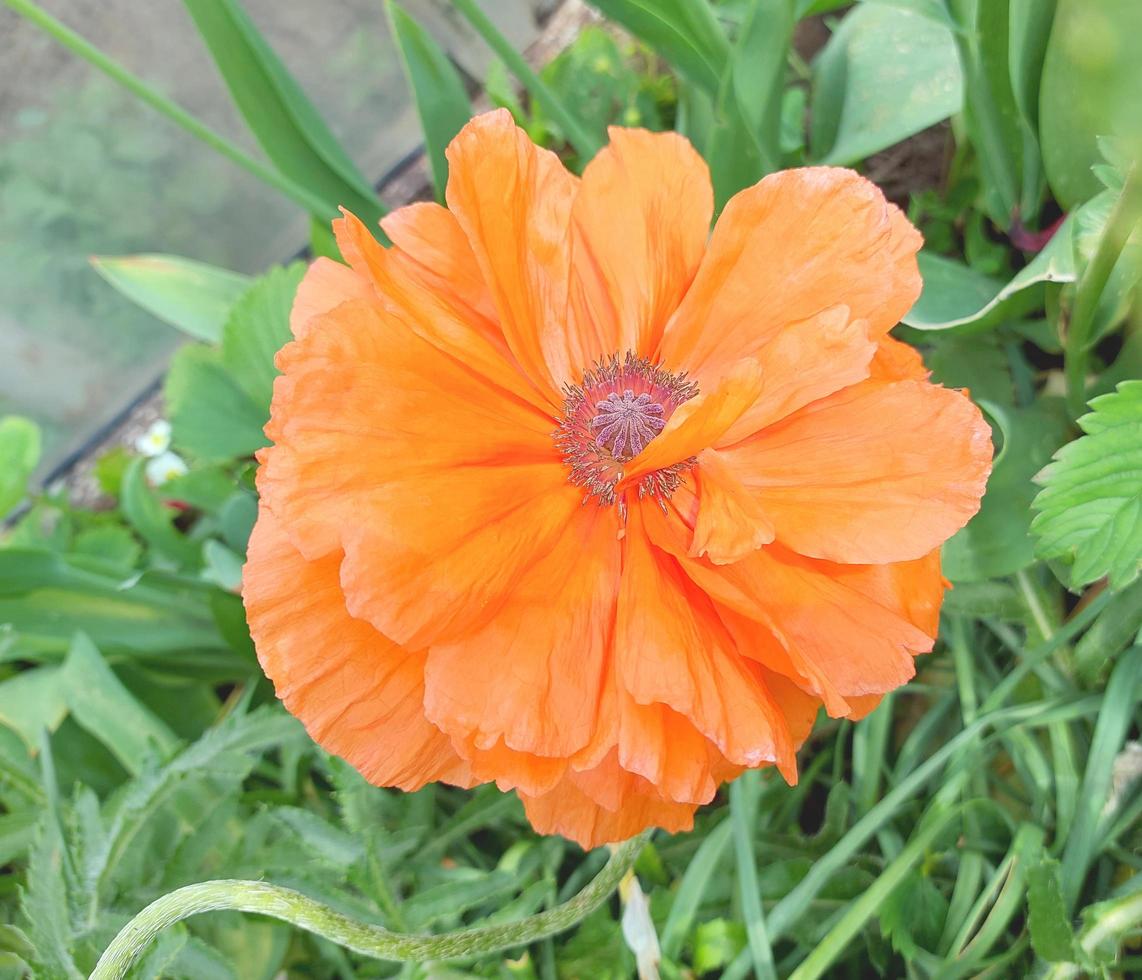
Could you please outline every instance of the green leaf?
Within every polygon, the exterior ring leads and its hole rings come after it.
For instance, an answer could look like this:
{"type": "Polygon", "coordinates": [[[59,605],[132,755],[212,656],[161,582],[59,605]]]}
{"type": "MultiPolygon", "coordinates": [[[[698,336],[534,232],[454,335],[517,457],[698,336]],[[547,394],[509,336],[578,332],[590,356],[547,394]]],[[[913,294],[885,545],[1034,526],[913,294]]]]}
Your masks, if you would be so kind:
{"type": "Polygon", "coordinates": [[[108,666],[99,651],[87,636],[77,633],[62,669],[68,707],[75,721],[106,746],[127,771],[137,775],[140,771],[144,760],[156,752],[162,756],[169,755],[178,746],[178,740],[168,727],[139,701],[119,680],[108,666]]]}
{"type": "Polygon", "coordinates": [[[1028,925],[1032,947],[1037,955],[1048,962],[1071,962],[1075,955],[1075,942],[1073,929],[1061,889],[1059,863],[1052,858],[1044,857],[1038,864],[1028,870],[1028,925]]]}
{"type": "Polygon", "coordinates": [[[223,362],[220,352],[201,346],[188,346],[178,351],[172,360],[164,386],[164,394],[172,427],[172,438],[176,446],[204,459],[218,460],[248,456],[269,443],[262,431],[267,416],[242,388],[223,362]]]}
{"type": "Polygon", "coordinates": [[[913,958],[920,949],[932,949],[939,938],[948,909],[947,900],[928,876],[913,870],[892,893],[880,911],[880,922],[882,933],[891,940],[894,949],[907,958],[913,958]]]}
{"type": "Polygon", "coordinates": [[[232,307],[222,333],[221,362],[250,400],[260,410],[261,426],[268,420],[274,379],[278,373],[274,365],[274,356],[291,338],[289,319],[297,289],[305,273],[305,266],[299,262],[286,267],[274,268],[258,279],[232,307]]]}
{"type": "Polygon", "coordinates": [[[140,458],[133,461],[124,474],[120,500],[120,505],[124,516],[134,529],[162,556],[179,566],[194,567],[199,564],[199,549],[195,544],[179,532],[173,525],[174,512],[167,510],[145,481],[145,460],[140,458]]]}
{"type": "Polygon", "coordinates": [[[941,556],[943,572],[953,583],[978,582],[1011,574],[1034,561],[1035,543],[1031,535],[1031,503],[1036,491],[1031,481],[1066,437],[1070,422],[1061,399],[1042,399],[1031,406],[1007,412],[1002,454],[995,465],[980,510],[965,527],[946,543],[941,556]]]}
{"type": "Polygon", "coordinates": [[[1095,398],[1089,405],[1094,410],[1077,421],[1086,435],[1062,448],[1035,479],[1044,488],[1033,501],[1037,515],[1031,526],[1038,539],[1037,554],[1046,559],[1063,559],[1070,564],[1072,585],[1082,586],[1106,575],[1113,589],[1122,589],[1136,578],[1142,563],[1142,466],[1142,380],[1122,382],[1115,392],[1095,398]]]}
{"type": "Polygon", "coordinates": [[[294,79],[235,0],[183,0],[243,116],[268,157],[285,176],[310,190],[326,202],[325,213],[314,217],[336,218],[339,204],[351,210],[373,229],[385,211],[367,181],[363,178],[294,79]]]}
{"type": "Polygon", "coordinates": [[[92,257],[91,262],[95,270],[120,293],[147,311],[198,340],[215,342],[220,339],[223,324],[232,305],[250,284],[249,277],[203,263],[171,255],[141,254],[121,257],[92,257]]]}
{"type": "Polygon", "coordinates": [[[741,923],[720,918],[699,925],[695,930],[691,942],[693,953],[692,965],[695,973],[702,974],[720,970],[734,959],[746,946],[746,930],[741,923]]]}
{"type": "Polygon", "coordinates": [[[1034,293],[1025,298],[1018,295],[1043,283],[1067,283],[1076,280],[1074,249],[1075,218],[1070,217],[1052,238],[1049,244],[1005,285],[959,262],[921,251],[918,260],[924,284],[921,296],[902,320],[906,325],[923,330],[941,330],[969,326],[982,327],[994,325],[1017,312],[1017,303],[1036,304],[1041,301],[1034,293]]]}
{"type": "Polygon", "coordinates": [[[692,82],[702,88],[711,96],[717,96],[722,75],[730,57],[729,43],[709,3],[690,0],[591,0],[593,6],[646,42],[666,61],[692,82]]]}
{"type": "Polygon", "coordinates": [[[1133,643],[1142,629],[1142,578],[1112,597],[1109,603],[1075,645],[1074,652],[1074,664],[1076,673],[1080,679],[1089,685],[1095,685],[1109,669],[1116,656],[1133,643]]]}
{"type": "Polygon", "coordinates": [[[65,688],[59,667],[32,667],[0,683],[0,723],[17,733],[29,748],[37,748],[42,730],[55,731],[67,715],[65,688]]]}
{"type": "Polygon", "coordinates": [[[54,812],[45,812],[30,854],[26,884],[21,905],[23,914],[28,924],[28,935],[36,950],[35,962],[42,970],[41,976],[70,980],[81,980],[83,975],[75,964],[71,951],[72,927],[64,874],[65,848],[54,812]]]}
{"type": "Polygon", "coordinates": [[[963,81],[956,47],[951,31],[921,14],[874,4],[863,4],[849,11],[814,63],[810,143],[814,158],[824,163],[851,164],[900,141],[958,112],[963,101],[963,81]]]}
{"type": "Polygon", "coordinates": [[[39,427],[31,420],[18,416],[6,416],[0,419],[0,519],[8,514],[26,495],[29,481],[40,459],[41,451],[41,439],[39,427]]]}
{"type": "Polygon", "coordinates": [[[119,525],[110,524],[90,528],[77,534],[73,543],[72,553],[92,557],[128,569],[133,568],[138,562],[142,554],[142,549],[139,543],[127,528],[119,525]]]}
{"type": "Polygon", "coordinates": [[[1102,187],[1091,168],[1100,162],[1097,137],[1121,137],[1136,145],[1142,134],[1137,108],[1142,102],[1142,5],[1133,0],[1057,0],[1057,10],[1044,61],[1040,93],[1039,126],[1045,172],[1056,199],[1068,210],[1098,194],[1102,187]]]}
{"type": "Polygon", "coordinates": [[[424,29],[399,6],[390,0],[386,0],[385,7],[407,80],[414,99],[424,135],[426,151],[431,167],[437,199],[443,202],[448,172],[445,149],[472,115],[471,104],[463,81],[447,55],[424,29]]]}

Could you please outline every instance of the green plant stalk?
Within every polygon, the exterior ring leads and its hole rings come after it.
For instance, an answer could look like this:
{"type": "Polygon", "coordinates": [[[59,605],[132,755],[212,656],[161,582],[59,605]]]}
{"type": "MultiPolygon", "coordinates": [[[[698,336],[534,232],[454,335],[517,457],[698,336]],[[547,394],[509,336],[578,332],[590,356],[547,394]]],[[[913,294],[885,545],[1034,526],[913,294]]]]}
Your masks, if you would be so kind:
{"type": "Polygon", "coordinates": [[[651,833],[646,832],[618,846],[602,870],[583,890],[562,905],[517,922],[458,930],[438,935],[403,934],[352,919],[297,891],[263,882],[234,880],[211,881],[185,886],[154,901],[124,927],[101,956],[89,980],[121,980],[144,950],[164,929],[197,913],[219,910],[232,910],[271,916],[318,935],[362,955],[389,961],[418,962],[464,958],[529,944],[574,926],[610,896],[642,850],[651,833]]]}
{"type": "Polygon", "coordinates": [[[11,9],[34,24],[73,53],[79,56],[206,145],[238,165],[260,180],[279,191],[312,214],[324,218],[336,208],[272,168],[247,155],[244,151],[150,86],[143,80],[46,12],[32,0],[0,0],[11,9]]]}
{"type": "Polygon", "coordinates": [[[559,126],[578,155],[582,163],[589,161],[600,149],[600,143],[584,128],[553,91],[530,66],[525,59],[507,40],[480,8],[474,0],[453,0],[453,4],[495,53],[501,59],[535,99],[540,102],[559,126]]]}
{"type": "Polygon", "coordinates": [[[751,834],[752,830],[752,810],[746,795],[749,790],[757,791],[756,783],[746,784],[747,773],[730,785],[729,793],[734,842],[737,860],[739,893],[746,919],[748,946],[751,952],[755,978],[759,980],[776,980],[777,974],[773,955],[766,930],[756,872],[756,861],[751,834]]]}
{"type": "Polygon", "coordinates": [[[1142,219],[1142,175],[1136,164],[1126,175],[1123,189],[1102,233],[1094,255],[1079,279],[1066,328],[1064,367],[1068,406],[1076,418],[1086,410],[1086,384],[1092,344],[1092,332],[1099,302],[1120,255],[1142,219]]]}

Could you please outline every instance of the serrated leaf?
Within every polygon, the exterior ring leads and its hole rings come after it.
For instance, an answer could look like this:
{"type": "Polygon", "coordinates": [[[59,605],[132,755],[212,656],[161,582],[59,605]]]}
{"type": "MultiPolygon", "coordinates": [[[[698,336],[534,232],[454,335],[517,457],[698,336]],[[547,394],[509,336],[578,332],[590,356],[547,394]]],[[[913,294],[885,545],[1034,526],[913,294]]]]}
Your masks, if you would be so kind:
{"type": "Polygon", "coordinates": [[[117,291],[147,311],[198,340],[217,342],[229,309],[251,282],[250,277],[224,269],[172,255],[141,254],[121,257],[97,256],[91,259],[92,267],[117,291]]]}
{"type": "Polygon", "coordinates": [[[1067,912],[1061,888],[1058,862],[1050,858],[1043,858],[1038,864],[1028,870],[1028,924],[1032,946],[1038,956],[1050,962],[1070,962],[1076,954],[1073,927],[1067,912]]]}
{"type": "Polygon", "coordinates": [[[164,387],[164,396],[167,404],[176,446],[205,459],[224,459],[248,456],[269,443],[261,429],[266,422],[263,413],[223,364],[218,351],[199,346],[189,346],[178,351],[172,360],[164,387]]]}
{"type": "Polygon", "coordinates": [[[145,480],[145,460],[141,458],[132,461],[125,472],[121,489],[120,504],[124,517],[146,542],[160,554],[170,561],[180,566],[193,568],[199,564],[200,554],[198,546],[179,532],[173,525],[174,512],[166,510],[145,480]]]}
{"type": "Polygon", "coordinates": [[[256,281],[232,307],[222,331],[221,362],[258,411],[262,426],[268,418],[274,378],[279,374],[274,365],[275,353],[291,339],[289,317],[297,289],[305,273],[305,265],[299,262],[286,267],[274,268],[256,281]]]}
{"type": "Polygon", "coordinates": [[[35,961],[46,977],[82,980],[82,974],[73,960],[71,951],[72,931],[64,873],[64,845],[53,813],[45,813],[30,854],[25,888],[21,908],[28,925],[27,934],[36,950],[35,961]]]}
{"type": "Polygon", "coordinates": [[[1122,589],[1136,578],[1142,563],[1142,381],[1125,381],[1112,393],[1094,399],[1089,406],[1094,410],[1077,421],[1086,435],[1064,446],[1035,479],[1043,488],[1032,504],[1038,513],[1031,525],[1038,539],[1037,553],[1045,559],[1063,559],[1071,565],[1072,584],[1079,587],[1107,575],[1113,589],[1122,589]]]}

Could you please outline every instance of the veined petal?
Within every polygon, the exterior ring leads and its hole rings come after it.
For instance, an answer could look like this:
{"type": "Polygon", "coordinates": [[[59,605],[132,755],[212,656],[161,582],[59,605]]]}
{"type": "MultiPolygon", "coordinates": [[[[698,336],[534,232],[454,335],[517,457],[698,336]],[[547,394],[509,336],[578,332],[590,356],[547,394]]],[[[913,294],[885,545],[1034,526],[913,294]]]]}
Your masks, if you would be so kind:
{"type": "Polygon", "coordinates": [[[664,328],[691,283],[703,255],[713,211],[713,194],[707,165],[686,139],[674,133],[652,133],[645,130],[610,128],[610,143],[585,167],[579,191],[572,208],[572,278],[570,294],[571,341],[580,345],[575,355],[583,366],[625,350],[648,356],[656,350],[664,328]]]}
{"type": "Polygon", "coordinates": [[[691,830],[696,805],[663,801],[645,780],[622,769],[614,757],[609,757],[594,770],[583,772],[569,771],[556,787],[546,794],[535,796],[520,792],[528,819],[539,833],[557,833],[577,842],[585,849],[624,840],[651,826],[659,827],[669,832],[691,830]],[[613,808],[604,807],[590,794],[591,790],[605,794],[616,804],[613,808]]]}
{"type": "Polygon", "coordinates": [[[364,526],[385,524],[394,495],[407,494],[415,511],[418,486],[432,481],[446,485],[456,467],[516,467],[517,475],[499,488],[502,494],[516,488],[523,499],[534,492],[533,479],[546,472],[556,488],[564,480],[550,436],[550,419],[530,405],[517,399],[415,335],[404,322],[369,302],[353,301],[309,322],[313,325],[304,338],[285,347],[276,360],[284,375],[276,379],[269,428],[277,444],[260,453],[259,490],[304,555],[311,559],[343,547],[343,539],[358,536],[364,526]]]}
{"type": "Polygon", "coordinates": [[[296,339],[302,339],[307,332],[312,321],[343,303],[353,300],[367,300],[374,295],[369,281],[349,267],[326,257],[319,257],[308,268],[298,288],[291,311],[290,322],[291,332],[296,339]]]}
{"type": "Polygon", "coordinates": [[[751,766],[771,761],[786,773],[795,772],[792,742],[783,718],[748,661],[741,657],[708,597],[685,576],[674,558],[653,546],[647,536],[643,511],[652,510],[660,517],[654,504],[644,501],[632,507],[624,543],[623,578],[620,586],[615,641],[619,681],[634,700],[642,704],[664,703],[691,720],[697,729],[714,743],[730,762],[751,766]]]}
{"type": "Polygon", "coordinates": [[[404,650],[367,624],[348,616],[338,580],[340,556],[334,553],[308,563],[293,546],[275,515],[263,507],[250,541],[248,558],[243,575],[243,594],[251,632],[262,667],[274,683],[279,698],[323,748],[345,759],[375,784],[414,790],[435,779],[469,786],[472,782],[470,770],[453,749],[450,740],[426,719],[422,706],[425,653],[404,650]]]}
{"type": "Polygon", "coordinates": [[[919,295],[921,281],[915,260],[922,238],[876,186],[851,170],[816,166],[774,173],[733,197],[722,212],[695,280],[664,335],[660,357],[669,368],[685,368],[702,380],[727,361],[752,355],[788,324],[807,319],[840,303],[848,306],[854,319],[867,320],[876,338],[895,325],[919,295]]]}
{"type": "Polygon", "coordinates": [[[577,376],[586,365],[572,361],[566,318],[570,255],[570,213],[579,182],[563,166],[555,154],[535,146],[513,122],[510,113],[501,109],[472,119],[448,147],[449,177],[446,193],[448,204],[465,234],[493,298],[507,345],[526,374],[556,410],[560,404],[559,387],[577,376]]]}
{"type": "Polygon", "coordinates": [[[939,546],[975,514],[986,485],[992,453],[991,432],[979,411],[963,393],[914,380],[892,383],[866,382],[810,405],[784,421],[723,452],[726,460],[772,521],[778,541],[804,555],[847,563],[886,563],[920,558],[939,546]]]}
{"type": "Polygon", "coordinates": [[[519,580],[496,616],[486,626],[454,642],[433,645],[427,665],[425,708],[431,720],[450,735],[471,739],[482,749],[502,739],[507,748],[539,756],[568,757],[584,747],[594,734],[609,661],[619,573],[619,523],[615,510],[592,507],[577,510],[550,549],[519,580]]]}

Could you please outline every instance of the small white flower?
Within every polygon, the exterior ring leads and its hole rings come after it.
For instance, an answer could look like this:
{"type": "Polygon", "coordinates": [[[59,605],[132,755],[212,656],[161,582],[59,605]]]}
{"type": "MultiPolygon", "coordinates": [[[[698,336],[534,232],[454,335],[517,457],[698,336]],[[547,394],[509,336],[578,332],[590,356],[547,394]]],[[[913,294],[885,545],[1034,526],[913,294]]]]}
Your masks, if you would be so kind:
{"type": "Polygon", "coordinates": [[[134,445],[137,451],[145,457],[159,457],[169,449],[171,440],[171,425],[166,419],[158,419],[140,436],[136,440],[134,445]]]}
{"type": "Polygon", "coordinates": [[[160,486],[172,479],[187,473],[188,467],[185,461],[177,454],[170,451],[166,451],[149,459],[145,468],[146,479],[153,486],[160,486]]]}

